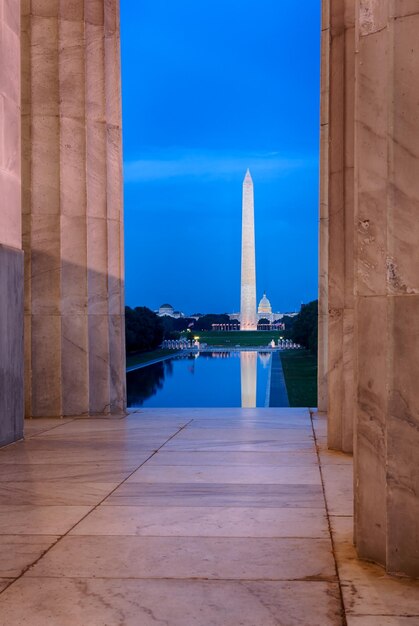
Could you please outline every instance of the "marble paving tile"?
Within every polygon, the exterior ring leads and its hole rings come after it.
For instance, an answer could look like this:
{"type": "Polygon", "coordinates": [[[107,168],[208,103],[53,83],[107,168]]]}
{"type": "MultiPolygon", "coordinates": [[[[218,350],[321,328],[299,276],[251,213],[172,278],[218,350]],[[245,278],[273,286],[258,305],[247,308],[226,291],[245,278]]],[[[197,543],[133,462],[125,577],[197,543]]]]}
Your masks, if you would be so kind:
{"type": "Polygon", "coordinates": [[[217,420],[213,419],[194,419],[188,426],[188,430],[198,431],[202,429],[220,429],[224,427],[233,430],[241,429],[246,431],[254,429],[263,430],[269,429],[276,431],[284,429],[297,430],[308,430],[312,431],[311,421],[306,418],[294,418],[284,421],[277,421],[260,418],[259,419],[245,420],[241,419],[230,420],[226,421],[222,419],[217,420]]]}
{"type": "Polygon", "coordinates": [[[75,462],[71,463],[41,464],[6,464],[0,465],[0,483],[9,482],[29,482],[66,480],[70,479],[76,482],[105,482],[120,483],[130,475],[138,466],[137,461],[130,461],[122,460],[117,464],[111,461],[107,461],[87,463],[79,463],[75,462]]]}
{"type": "Polygon", "coordinates": [[[146,483],[124,483],[103,503],[106,505],[157,506],[225,506],[230,507],[301,508],[324,508],[323,492],[319,485],[273,485],[269,484],[261,485],[202,483],[191,484],[173,483],[150,484],[146,483]]]}
{"type": "Polygon", "coordinates": [[[99,506],[71,531],[71,535],[123,535],[156,536],[253,537],[309,537],[328,538],[329,534],[326,517],[322,509],[262,508],[185,507],[161,507],[99,506]]]}
{"type": "Polygon", "coordinates": [[[228,452],[218,451],[191,451],[187,452],[183,451],[168,451],[167,448],[163,448],[147,462],[147,466],[156,465],[222,466],[232,467],[245,465],[249,467],[262,466],[271,466],[275,467],[288,466],[317,466],[317,458],[311,449],[308,449],[296,452],[278,451],[274,452],[236,452],[232,451],[228,452]]]}
{"type": "Polygon", "coordinates": [[[161,446],[169,439],[178,432],[176,430],[168,432],[156,432],[153,430],[146,431],[146,429],[128,431],[108,431],[100,433],[68,433],[63,430],[59,433],[57,431],[62,429],[56,429],[33,437],[30,441],[40,446],[42,441],[45,445],[52,441],[56,441],[66,446],[77,445],[82,442],[82,446],[102,444],[108,446],[113,444],[129,446],[135,445],[140,450],[145,448],[149,449],[161,446]]]}
{"type": "Polygon", "coordinates": [[[146,464],[135,472],[126,482],[163,483],[167,482],[174,483],[214,483],[237,484],[302,484],[321,485],[320,473],[317,467],[294,467],[250,466],[219,467],[173,466],[150,466],[146,464]]]}
{"type": "Polygon", "coordinates": [[[352,455],[341,452],[330,450],[327,449],[327,445],[323,444],[319,447],[319,453],[321,465],[350,465],[352,468],[353,462],[353,457],[352,455]]]}
{"type": "MultiPolygon", "coordinates": [[[[157,443],[161,446],[174,433],[167,435],[152,431],[147,434],[142,431],[138,432],[122,431],[117,432],[109,431],[104,432],[98,431],[94,433],[78,433],[76,432],[66,433],[63,427],[35,435],[29,439],[17,444],[19,446],[25,446],[31,449],[41,448],[46,449],[56,444],[63,448],[75,446],[80,446],[82,449],[90,446],[99,444],[107,448],[111,448],[117,446],[133,447],[134,444],[139,451],[144,448],[147,443],[151,442],[151,444],[157,443]]],[[[148,449],[155,446],[151,445],[148,449]]]]}
{"type": "Polygon", "coordinates": [[[326,435],[322,435],[316,434],[316,442],[319,447],[322,447],[326,448],[328,444],[328,438],[326,435]]]}
{"type": "Polygon", "coordinates": [[[99,626],[120,624],[124,626],[154,626],[159,623],[174,626],[300,626],[307,624],[305,616],[310,615],[310,626],[342,626],[337,585],[323,582],[306,582],[206,581],[136,580],[36,579],[24,577],[7,590],[0,598],[0,626],[72,626],[79,625],[99,626]]]}
{"type": "Polygon", "coordinates": [[[0,594],[12,581],[13,583],[14,578],[0,578],[0,594]]]}
{"type": "Polygon", "coordinates": [[[186,414],[181,416],[175,415],[172,417],[168,414],[164,416],[157,416],[154,414],[143,413],[141,414],[128,414],[123,421],[129,425],[142,427],[147,425],[159,427],[171,427],[180,428],[185,426],[191,422],[193,418],[186,414]]]}
{"type": "Polygon", "coordinates": [[[113,434],[122,437],[128,437],[132,435],[142,435],[146,437],[155,436],[166,437],[182,431],[182,425],[164,423],[164,424],[153,422],[136,423],[131,421],[119,420],[112,422],[107,420],[96,422],[75,419],[59,427],[53,428],[38,434],[37,437],[58,437],[63,436],[74,437],[78,437],[82,436],[86,438],[101,436],[107,437],[113,434]]]}
{"type": "Polygon", "coordinates": [[[50,418],[38,418],[36,419],[26,419],[24,423],[24,434],[25,438],[30,437],[37,434],[41,432],[45,432],[58,427],[62,427],[72,421],[72,418],[67,419],[67,418],[58,419],[50,418]]]}
{"type": "Polygon", "coordinates": [[[257,427],[253,428],[230,428],[226,427],[214,428],[197,428],[193,429],[188,427],[180,432],[175,439],[178,440],[196,440],[209,441],[216,440],[244,442],[263,441],[271,440],[284,442],[313,441],[313,436],[311,428],[281,428],[273,429],[269,428],[261,429],[257,427]]]}
{"type": "Polygon", "coordinates": [[[105,536],[66,536],[52,549],[26,575],[31,577],[100,578],[193,578],[216,579],[286,580],[309,579],[334,581],[335,575],[334,564],[329,541],[321,539],[289,538],[236,538],[105,536]]]}
{"type": "Polygon", "coordinates": [[[324,482],[325,493],[330,515],[338,515],[347,516],[353,514],[353,470],[351,464],[338,465],[334,464],[322,466],[322,473],[324,482]]]}
{"type": "Polygon", "coordinates": [[[14,578],[20,575],[24,569],[33,563],[49,548],[57,541],[58,536],[44,535],[0,535],[0,578],[14,578]]]}
{"type": "MultiPolygon", "coordinates": [[[[342,626],[342,620],[324,508],[308,410],[242,409],[146,409],[120,420],[74,419],[51,428],[51,420],[35,421],[29,438],[0,452],[0,626],[32,626],[128,624],[146,626],[157,623],[187,626],[271,626],[342,626]],[[52,548],[17,581],[5,589],[10,580],[52,548]],[[153,451],[190,420],[194,420],[153,456],[153,451]],[[147,462],[132,478],[110,493],[130,472],[147,462]],[[54,545],[58,538],[86,515],[69,534],[54,545]],[[103,505],[92,509],[108,495],[103,505]]],[[[318,440],[348,626],[419,626],[419,583],[388,577],[380,567],[357,560],[352,543],[352,457],[326,450],[325,421],[313,417],[318,440]]]]}
{"type": "Polygon", "coordinates": [[[47,506],[64,505],[83,506],[96,505],[114,489],[120,483],[83,482],[64,481],[15,482],[0,483],[0,505],[26,505],[47,506]]]}
{"type": "Polygon", "coordinates": [[[27,535],[60,535],[64,534],[90,511],[92,507],[84,506],[47,506],[25,505],[0,505],[0,534],[10,534],[8,533],[27,535]]]}
{"type": "Polygon", "coordinates": [[[0,450],[0,468],[7,464],[57,464],[61,463],[68,464],[74,463],[109,462],[113,462],[118,463],[123,461],[132,462],[138,466],[149,458],[156,451],[152,449],[138,450],[134,446],[126,447],[123,445],[114,445],[113,449],[102,448],[101,446],[74,446],[71,448],[61,446],[56,442],[50,442],[47,446],[43,441],[41,446],[34,445],[33,439],[28,442],[19,443],[7,448],[0,450]]]}
{"type": "Polygon", "coordinates": [[[419,622],[418,616],[403,617],[401,616],[385,616],[381,615],[377,616],[369,615],[356,616],[352,615],[346,615],[346,622],[347,626],[417,626],[419,622]]]}
{"type": "Polygon", "coordinates": [[[74,435],[88,437],[96,435],[98,433],[114,434],[120,436],[130,437],[132,435],[142,435],[146,437],[152,436],[169,437],[180,430],[182,425],[172,424],[157,424],[153,422],[136,423],[131,421],[122,421],[110,422],[106,421],[98,423],[91,420],[86,421],[82,420],[75,420],[55,431],[51,430],[42,434],[43,436],[68,435],[74,435]]]}
{"type": "MultiPolygon", "coordinates": [[[[154,417],[143,416],[140,418],[134,418],[128,415],[127,417],[117,418],[109,417],[110,418],[94,417],[90,418],[86,417],[78,417],[62,420],[66,425],[66,429],[77,432],[91,432],[112,430],[121,431],[133,428],[140,428],[144,426],[151,425],[157,428],[166,428],[171,429],[176,428],[178,424],[184,425],[189,420],[180,420],[176,418],[163,420],[158,420],[154,417]]],[[[39,418],[29,420],[24,421],[28,423],[38,422],[39,418]]]]}
{"type": "Polygon", "coordinates": [[[332,530],[335,542],[335,551],[346,611],[348,615],[371,615],[404,616],[414,615],[419,617],[419,581],[413,581],[406,579],[391,577],[379,566],[359,560],[352,542],[352,532],[353,520],[349,517],[331,517],[332,530]]]}
{"type": "Polygon", "coordinates": [[[64,450],[71,449],[75,452],[79,449],[93,449],[98,446],[103,450],[111,451],[121,449],[125,451],[133,451],[154,450],[165,444],[167,437],[152,436],[148,437],[141,435],[120,435],[112,433],[98,433],[90,436],[71,434],[73,435],[57,435],[45,436],[42,434],[33,438],[28,442],[31,449],[49,450],[55,444],[64,450]]]}
{"type": "Polygon", "coordinates": [[[307,450],[315,452],[314,441],[305,440],[289,441],[284,441],[260,438],[252,441],[248,441],[244,440],[240,441],[227,441],[223,439],[205,440],[200,439],[192,440],[183,440],[180,438],[173,438],[165,446],[166,451],[172,450],[183,451],[232,451],[241,452],[252,451],[256,452],[261,451],[298,451],[307,450]]]}
{"type": "Polygon", "coordinates": [[[352,545],[353,541],[353,530],[354,520],[352,515],[345,516],[337,515],[330,515],[329,518],[334,540],[337,541],[338,545],[342,545],[347,543],[352,545]]]}
{"type": "Polygon", "coordinates": [[[322,417],[317,417],[313,416],[312,423],[314,429],[316,433],[316,435],[321,436],[327,436],[327,420],[326,416],[322,417]]]}
{"type": "Polygon", "coordinates": [[[417,581],[395,581],[389,577],[381,578],[377,568],[374,572],[374,565],[369,569],[367,582],[362,583],[351,580],[347,582],[342,581],[342,592],[347,615],[382,615],[398,617],[402,616],[409,617],[416,616],[419,625],[419,587],[417,581]]]}

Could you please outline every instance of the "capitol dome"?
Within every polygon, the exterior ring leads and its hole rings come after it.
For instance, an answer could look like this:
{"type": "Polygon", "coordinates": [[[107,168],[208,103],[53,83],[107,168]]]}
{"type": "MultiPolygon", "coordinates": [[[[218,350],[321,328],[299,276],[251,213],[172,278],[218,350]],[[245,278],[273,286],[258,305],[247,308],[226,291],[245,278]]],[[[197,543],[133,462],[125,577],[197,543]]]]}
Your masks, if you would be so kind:
{"type": "Polygon", "coordinates": [[[258,314],[268,314],[268,315],[272,314],[272,308],[270,302],[266,296],[266,293],[264,293],[262,298],[259,303],[258,310],[258,314]]]}
{"type": "Polygon", "coordinates": [[[173,316],[174,312],[174,307],[169,304],[162,304],[159,309],[159,315],[164,316],[164,315],[173,316]]]}

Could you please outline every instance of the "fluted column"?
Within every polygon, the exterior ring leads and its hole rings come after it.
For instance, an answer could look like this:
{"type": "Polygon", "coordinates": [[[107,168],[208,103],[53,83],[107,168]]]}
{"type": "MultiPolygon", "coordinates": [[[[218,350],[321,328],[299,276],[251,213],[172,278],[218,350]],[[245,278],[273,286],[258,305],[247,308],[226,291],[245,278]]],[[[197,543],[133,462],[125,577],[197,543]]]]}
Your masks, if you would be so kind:
{"type": "Polygon", "coordinates": [[[353,293],[354,187],[353,149],[354,126],[354,31],[355,9],[354,0],[336,0],[323,4],[322,65],[321,175],[320,224],[319,335],[319,407],[328,411],[328,443],[331,448],[348,452],[353,451],[353,396],[354,392],[353,333],[354,300],[353,293]]]}
{"type": "Polygon", "coordinates": [[[0,0],[0,446],[19,439],[23,433],[23,255],[21,243],[21,176],[20,69],[20,10],[19,3],[0,0]]]}
{"type": "Polygon", "coordinates": [[[49,416],[120,413],[125,410],[125,370],[123,316],[123,241],[119,35],[119,10],[117,0],[102,2],[95,0],[53,0],[44,4],[32,0],[23,4],[23,60],[27,67],[23,92],[24,158],[24,244],[27,255],[26,278],[26,414],[32,416],[49,416]]]}
{"type": "Polygon", "coordinates": [[[418,392],[419,366],[419,178],[417,174],[419,159],[418,139],[419,135],[419,3],[363,0],[357,3],[356,122],[355,162],[356,166],[356,324],[358,373],[356,416],[355,475],[355,538],[359,556],[382,563],[390,573],[419,576],[419,396],[418,392]]]}
{"type": "Polygon", "coordinates": [[[319,222],[319,231],[318,235],[319,249],[318,321],[318,411],[327,412],[328,396],[328,200],[329,178],[329,84],[330,42],[330,0],[322,0],[321,61],[320,138],[320,173],[319,222]]]}

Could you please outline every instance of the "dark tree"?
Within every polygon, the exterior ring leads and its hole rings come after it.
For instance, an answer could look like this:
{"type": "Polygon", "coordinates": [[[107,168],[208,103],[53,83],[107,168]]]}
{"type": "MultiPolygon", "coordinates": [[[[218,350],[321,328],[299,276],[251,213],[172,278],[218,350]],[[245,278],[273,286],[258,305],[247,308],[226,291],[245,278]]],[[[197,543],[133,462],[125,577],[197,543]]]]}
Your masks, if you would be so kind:
{"type": "Polygon", "coordinates": [[[290,331],[291,331],[294,325],[297,318],[297,316],[292,316],[284,315],[282,319],[277,321],[284,323],[285,325],[285,330],[290,331]]]}
{"type": "Polygon", "coordinates": [[[163,316],[159,319],[161,319],[164,329],[164,339],[176,339],[180,337],[180,333],[190,327],[192,327],[195,321],[193,318],[188,318],[184,317],[180,318],[174,318],[170,316],[163,316]]]}
{"type": "Polygon", "coordinates": [[[193,330],[204,331],[212,330],[212,324],[230,324],[231,322],[228,314],[207,314],[196,320],[194,325],[193,330]]]}
{"type": "Polygon", "coordinates": [[[317,335],[318,313],[318,301],[316,300],[307,304],[303,304],[299,313],[294,319],[295,320],[291,330],[291,334],[292,340],[314,353],[317,353],[317,335]]]}
{"type": "Polygon", "coordinates": [[[128,390],[128,405],[137,407],[142,406],[143,402],[157,393],[157,391],[163,388],[165,376],[165,367],[163,362],[158,362],[146,367],[135,370],[128,374],[129,383],[127,388],[128,390]]]}
{"type": "Polygon", "coordinates": [[[152,311],[146,307],[137,307],[133,309],[129,307],[125,307],[126,346],[127,352],[141,352],[151,350],[156,348],[161,344],[164,334],[164,329],[160,318],[152,311]]]}
{"type": "Polygon", "coordinates": [[[264,318],[261,318],[258,322],[257,326],[259,330],[262,326],[270,325],[271,323],[268,319],[264,318]]]}

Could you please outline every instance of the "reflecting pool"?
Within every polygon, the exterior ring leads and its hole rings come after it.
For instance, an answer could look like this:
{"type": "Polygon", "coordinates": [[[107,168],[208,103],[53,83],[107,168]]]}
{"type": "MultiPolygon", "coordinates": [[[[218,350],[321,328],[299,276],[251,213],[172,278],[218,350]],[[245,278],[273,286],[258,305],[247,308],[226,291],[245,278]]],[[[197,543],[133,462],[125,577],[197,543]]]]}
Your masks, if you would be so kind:
{"type": "Polygon", "coordinates": [[[272,353],[260,351],[234,351],[232,352],[206,352],[177,356],[127,373],[128,407],[241,407],[248,408],[269,406],[272,353]]]}

